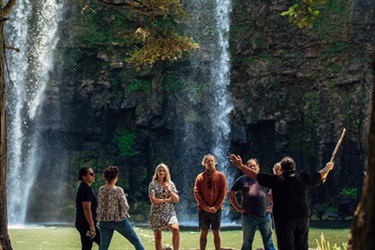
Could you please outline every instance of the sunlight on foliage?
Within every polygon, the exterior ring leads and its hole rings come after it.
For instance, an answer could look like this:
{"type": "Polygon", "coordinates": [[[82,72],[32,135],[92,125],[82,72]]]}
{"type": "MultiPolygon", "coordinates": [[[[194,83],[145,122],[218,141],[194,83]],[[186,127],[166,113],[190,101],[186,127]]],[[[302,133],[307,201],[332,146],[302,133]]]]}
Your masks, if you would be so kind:
{"type": "Polygon", "coordinates": [[[326,241],[323,233],[321,233],[320,243],[316,238],[317,247],[318,245],[317,250],[347,250],[347,243],[345,242],[343,242],[341,246],[339,246],[335,243],[333,247],[331,249],[329,241],[326,241]]]}
{"type": "Polygon", "coordinates": [[[328,0],[302,0],[301,4],[295,4],[288,9],[288,11],[282,12],[281,15],[284,16],[289,16],[289,22],[294,24],[298,26],[300,28],[309,27],[307,28],[312,28],[313,27],[313,23],[315,19],[319,14],[319,10],[316,10],[318,6],[326,4],[328,0]]]}
{"type": "Polygon", "coordinates": [[[176,61],[182,57],[184,52],[188,53],[192,50],[199,47],[198,44],[194,43],[191,38],[180,36],[175,32],[169,30],[156,28],[152,30],[139,28],[136,32],[137,37],[141,43],[142,46],[135,46],[130,54],[130,56],[126,61],[131,64],[135,66],[135,68],[139,70],[141,66],[151,66],[158,61],[176,61]]]}
{"type": "MultiPolygon", "coordinates": [[[[198,44],[193,42],[192,38],[180,35],[178,31],[182,22],[188,18],[187,13],[183,10],[183,6],[180,0],[96,0],[101,3],[119,8],[123,8],[132,13],[138,14],[138,17],[144,17],[138,22],[139,26],[132,35],[136,42],[131,52],[126,55],[130,56],[124,60],[139,70],[143,67],[152,67],[156,62],[167,61],[174,62],[181,58],[185,53],[188,54],[194,49],[199,48],[198,44]]],[[[91,7],[95,0],[74,0],[81,6],[81,13],[83,14],[88,11],[94,11],[91,7]]]]}

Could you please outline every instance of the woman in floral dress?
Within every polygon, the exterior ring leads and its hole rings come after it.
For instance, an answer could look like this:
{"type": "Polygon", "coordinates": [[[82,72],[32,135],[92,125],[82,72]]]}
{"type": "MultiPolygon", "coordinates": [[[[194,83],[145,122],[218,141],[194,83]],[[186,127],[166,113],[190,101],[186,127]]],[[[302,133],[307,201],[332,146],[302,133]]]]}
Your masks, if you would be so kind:
{"type": "Polygon", "coordinates": [[[160,163],[156,168],[152,181],[149,185],[149,195],[151,202],[151,207],[149,217],[149,225],[151,229],[154,233],[155,245],[155,250],[162,250],[162,230],[169,229],[172,233],[172,242],[174,250],[179,250],[179,244],[180,240],[179,231],[179,226],[175,210],[174,209],[174,203],[178,203],[179,199],[178,192],[174,184],[171,180],[170,173],[168,167],[164,163],[160,163]]]}

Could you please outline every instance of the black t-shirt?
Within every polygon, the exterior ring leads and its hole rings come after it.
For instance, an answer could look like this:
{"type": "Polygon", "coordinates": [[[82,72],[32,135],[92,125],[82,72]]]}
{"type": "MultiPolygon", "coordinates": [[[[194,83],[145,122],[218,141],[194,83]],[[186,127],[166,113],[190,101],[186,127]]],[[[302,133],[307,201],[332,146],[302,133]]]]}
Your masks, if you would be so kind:
{"type": "Polygon", "coordinates": [[[231,190],[236,192],[240,190],[242,194],[242,207],[245,208],[247,215],[262,216],[266,216],[266,209],[268,205],[268,189],[260,185],[259,185],[258,181],[243,175],[236,180],[231,190]]]}
{"type": "Polygon", "coordinates": [[[94,222],[95,224],[96,220],[96,219],[97,198],[90,187],[90,186],[83,182],[82,181],[78,189],[76,197],[76,222],[81,223],[88,223],[84,214],[84,212],[82,202],[91,202],[91,209],[94,222]]]}
{"type": "Polygon", "coordinates": [[[283,174],[279,176],[271,174],[266,174],[258,173],[257,178],[258,182],[263,186],[271,188],[273,197],[273,212],[275,219],[282,218],[286,219],[291,218],[297,218],[308,217],[309,212],[308,205],[308,192],[309,188],[317,186],[321,184],[321,174],[319,173],[310,174],[304,173],[296,173],[292,175],[283,174]]]}

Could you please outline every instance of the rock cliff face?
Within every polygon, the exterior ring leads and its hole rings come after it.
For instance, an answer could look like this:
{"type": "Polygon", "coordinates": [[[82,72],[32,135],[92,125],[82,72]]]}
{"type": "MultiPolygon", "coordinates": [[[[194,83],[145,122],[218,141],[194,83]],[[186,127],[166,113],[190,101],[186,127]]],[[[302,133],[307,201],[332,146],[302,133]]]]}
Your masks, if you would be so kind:
{"type": "MultiPolygon", "coordinates": [[[[289,1],[253,1],[233,0],[230,29],[230,47],[231,61],[229,93],[233,107],[230,117],[230,152],[242,155],[244,159],[254,156],[260,160],[262,172],[271,172],[273,164],[286,155],[294,157],[300,171],[310,172],[320,169],[329,159],[343,128],[347,128],[347,134],[335,161],[336,167],[329,177],[326,184],[314,190],[310,196],[312,205],[325,203],[337,208],[339,201],[339,192],[343,187],[361,189],[365,163],[367,121],[369,114],[367,108],[372,85],[371,56],[373,52],[374,8],[361,1],[333,1],[322,9],[314,28],[310,30],[301,30],[289,24],[287,19],[279,15],[293,3],[289,1]]],[[[57,131],[66,138],[66,149],[70,154],[70,177],[83,165],[91,165],[99,174],[107,165],[114,164],[120,166],[122,177],[120,183],[130,195],[130,202],[133,206],[132,213],[140,215],[134,219],[144,220],[148,210],[147,189],[157,163],[164,162],[170,167],[172,177],[186,202],[177,208],[186,215],[195,215],[196,209],[192,191],[196,174],[204,170],[200,165],[201,157],[208,152],[212,136],[210,126],[206,122],[209,115],[206,111],[211,102],[210,89],[204,85],[210,59],[205,56],[206,47],[201,47],[194,56],[201,59],[200,64],[194,66],[191,57],[171,65],[164,64],[147,71],[135,72],[123,62],[127,49],[126,45],[108,40],[89,43],[82,39],[80,44],[75,37],[83,35],[84,23],[75,24],[80,14],[76,7],[70,6],[64,26],[59,58],[60,84],[52,85],[47,105],[58,106],[65,123],[55,124],[47,129],[57,131]],[[195,131],[194,140],[185,136],[191,131],[195,131]]],[[[106,35],[111,28],[111,19],[103,19],[97,32],[106,35]]],[[[115,9],[102,6],[101,10],[116,14],[115,9]]],[[[236,177],[241,174],[232,169],[232,174],[236,177]]],[[[68,191],[68,200],[75,195],[68,191]]]]}

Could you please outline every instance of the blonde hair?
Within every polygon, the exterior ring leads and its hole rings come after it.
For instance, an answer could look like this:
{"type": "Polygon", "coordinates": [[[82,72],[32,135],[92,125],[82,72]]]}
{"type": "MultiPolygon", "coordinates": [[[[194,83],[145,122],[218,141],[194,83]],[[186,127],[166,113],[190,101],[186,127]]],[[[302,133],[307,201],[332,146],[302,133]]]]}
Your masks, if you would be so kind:
{"type": "Polygon", "coordinates": [[[202,166],[205,166],[205,162],[208,157],[212,157],[214,160],[216,165],[216,162],[217,164],[216,157],[215,156],[211,154],[208,154],[204,156],[202,160],[202,164],[201,162],[202,166]]]}
{"type": "Polygon", "coordinates": [[[167,184],[171,184],[172,183],[169,169],[166,164],[162,163],[161,163],[156,167],[155,172],[152,178],[152,181],[154,181],[158,179],[158,177],[157,173],[159,169],[159,168],[163,168],[166,172],[166,175],[163,181],[169,183],[167,184]]]}
{"type": "Polygon", "coordinates": [[[283,170],[282,169],[281,162],[277,162],[277,164],[276,162],[273,168],[273,173],[276,174],[276,169],[279,168],[282,173],[283,170]]]}

